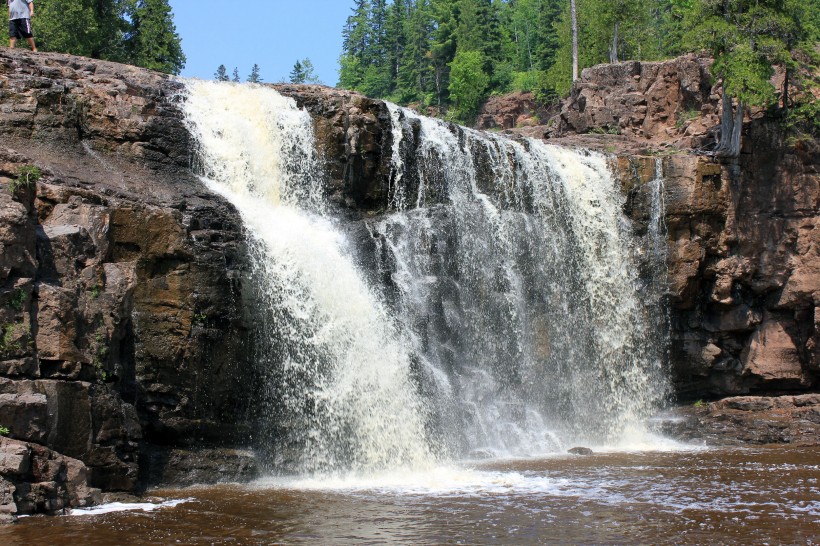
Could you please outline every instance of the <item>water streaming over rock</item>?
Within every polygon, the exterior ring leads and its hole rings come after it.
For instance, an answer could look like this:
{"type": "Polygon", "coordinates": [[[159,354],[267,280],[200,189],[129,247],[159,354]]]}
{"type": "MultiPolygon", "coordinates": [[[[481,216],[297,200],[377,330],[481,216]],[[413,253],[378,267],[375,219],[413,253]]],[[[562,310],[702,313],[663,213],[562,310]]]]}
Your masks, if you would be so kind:
{"type": "MultiPolygon", "coordinates": [[[[640,423],[664,395],[666,387],[662,369],[663,339],[658,337],[655,323],[658,285],[641,281],[633,258],[633,230],[622,214],[623,198],[604,155],[552,146],[533,140],[519,142],[442,123],[392,106],[394,149],[405,149],[404,160],[393,155],[395,177],[393,203],[397,211],[374,223],[373,230],[386,250],[382,259],[400,295],[398,314],[415,343],[428,378],[427,389],[439,401],[438,424],[460,453],[533,454],[559,448],[562,441],[611,442],[640,423]],[[447,379],[444,399],[439,393],[442,373],[447,379]]],[[[663,223],[660,216],[651,220],[656,232],[663,223]]]]}
{"type": "Polygon", "coordinates": [[[666,392],[662,368],[663,344],[647,306],[656,304],[656,283],[641,282],[633,256],[631,227],[621,212],[622,198],[604,155],[550,146],[533,140],[518,142],[449,125],[391,106],[392,142],[388,213],[366,222],[375,243],[378,274],[369,276],[357,264],[343,224],[322,197],[324,178],[315,152],[310,117],[269,88],[190,81],[186,103],[188,123],[199,147],[199,168],[208,184],[237,205],[247,226],[255,294],[249,303],[257,317],[256,356],[267,375],[265,399],[270,419],[264,425],[266,449],[278,467],[305,472],[347,469],[366,470],[423,465],[437,456],[530,455],[564,449],[571,442],[609,443],[641,423],[666,392]],[[389,279],[383,287],[366,282],[368,278],[389,279]]]}
{"type": "Polygon", "coordinates": [[[261,432],[275,466],[304,472],[337,470],[341,468],[371,470],[388,466],[419,465],[430,459],[423,407],[410,377],[409,348],[395,329],[389,313],[353,262],[348,240],[327,215],[321,196],[322,176],[316,156],[311,121],[307,113],[297,109],[294,102],[267,88],[191,81],[185,105],[189,126],[199,145],[200,170],[209,186],[229,199],[239,209],[247,229],[252,278],[256,291],[249,305],[254,309],[257,331],[255,346],[259,366],[267,371],[268,392],[260,403],[267,404],[268,419],[261,432]]]}

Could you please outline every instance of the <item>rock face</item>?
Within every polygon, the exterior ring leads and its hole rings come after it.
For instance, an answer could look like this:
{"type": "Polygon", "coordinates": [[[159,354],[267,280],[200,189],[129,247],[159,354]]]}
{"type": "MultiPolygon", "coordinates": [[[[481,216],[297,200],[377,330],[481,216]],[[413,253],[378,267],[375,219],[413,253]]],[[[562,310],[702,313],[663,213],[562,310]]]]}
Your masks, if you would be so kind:
{"type": "MultiPolygon", "coordinates": [[[[61,483],[84,481],[107,491],[133,491],[146,483],[145,476],[164,473],[151,464],[165,464],[176,450],[204,447],[214,450],[246,446],[250,427],[245,389],[253,380],[239,298],[243,251],[240,219],[231,206],[208,192],[190,172],[188,135],[174,101],[182,86],[165,76],[130,67],[63,55],[0,51],[0,236],[0,425],[41,459],[64,461],[68,478],[56,470],[47,476],[0,472],[1,477],[16,488],[11,497],[20,513],[56,510],[82,502],[62,493],[61,483]],[[34,490],[23,483],[57,483],[34,490]]],[[[242,460],[240,473],[248,474],[249,460],[242,460]]],[[[226,464],[223,471],[229,476],[238,465],[226,464]]]]}
{"type": "Polygon", "coordinates": [[[729,397],[716,402],[680,408],[675,411],[675,419],[668,421],[664,428],[665,432],[685,440],[706,441],[713,445],[768,444],[783,443],[795,445],[817,445],[820,440],[820,395],[815,394],[787,395],[775,397],[755,396],[729,397]]]}
{"type": "Polygon", "coordinates": [[[714,144],[717,135],[714,131],[719,122],[718,90],[713,87],[709,70],[711,59],[687,55],[672,60],[661,62],[624,62],[612,65],[600,65],[585,69],[573,87],[569,97],[562,107],[560,113],[545,132],[551,137],[569,134],[602,133],[624,135],[639,141],[651,141],[656,146],[662,143],[682,149],[700,149],[714,144]]]}
{"type": "MultiPolygon", "coordinates": [[[[242,313],[244,242],[240,218],[231,205],[207,191],[190,170],[191,148],[178,103],[184,99],[182,85],[166,76],[126,66],[63,55],[4,50],[0,52],[0,422],[10,436],[0,441],[0,514],[48,512],[97,501],[97,490],[132,492],[151,483],[178,483],[254,476],[257,466],[249,447],[255,420],[252,401],[258,375],[252,361],[253,341],[242,313]]],[[[626,211],[640,236],[648,231],[650,196],[647,188],[659,159],[664,167],[672,362],[678,395],[683,399],[816,390],[820,366],[820,241],[816,225],[818,209],[818,143],[789,147],[777,127],[757,118],[747,123],[742,157],[735,163],[721,163],[680,149],[707,149],[715,142],[719,96],[711,86],[707,60],[691,56],[664,63],[624,63],[587,69],[550,127],[526,127],[518,132],[621,152],[613,161],[627,195],[626,211]]],[[[390,112],[384,102],[319,86],[276,86],[312,114],[331,201],[353,220],[386,211],[392,179],[390,112]]],[[[502,104],[488,114],[496,126],[510,126],[514,105],[502,104]]],[[[792,416],[801,413],[782,400],[771,407],[792,416]]],[[[748,410],[716,405],[714,412],[748,410]]],[[[794,408],[809,407],[790,394],[794,408]]]]}
{"type": "Polygon", "coordinates": [[[663,160],[666,185],[664,193],[669,252],[667,261],[672,333],[671,359],[678,396],[684,399],[817,388],[818,382],[818,357],[820,289],[820,261],[817,224],[820,207],[820,145],[815,141],[789,146],[780,126],[757,113],[744,125],[743,150],[739,160],[720,163],[709,156],[691,153],[713,148],[720,112],[720,90],[712,87],[708,60],[691,55],[655,63],[628,62],[585,69],[552,125],[543,134],[565,142],[639,153],[618,162],[628,195],[628,211],[639,232],[646,220],[646,198],[641,183],[646,180],[646,160],[640,157],[640,146],[663,160]]]}
{"type": "Polygon", "coordinates": [[[552,117],[554,108],[547,108],[540,106],[532,92],[515,92],[507,95],[490,97],[482,106],[476,121],[476,128],[484,130],[501,129],[508,129],[538,126],[541,120],[545,120],[552,117]]]}

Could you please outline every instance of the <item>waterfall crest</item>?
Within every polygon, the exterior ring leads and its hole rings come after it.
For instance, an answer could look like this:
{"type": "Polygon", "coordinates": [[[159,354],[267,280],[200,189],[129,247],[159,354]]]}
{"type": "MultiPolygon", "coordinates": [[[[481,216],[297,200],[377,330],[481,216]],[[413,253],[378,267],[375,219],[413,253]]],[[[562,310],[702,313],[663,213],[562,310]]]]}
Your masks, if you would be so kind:
{"type": "Polygon", "coordinates": [[[196,167],[207,185],[237,206],[247,227],[253,295],[247,301],[255,316],[255,357],[266,376],[261,403],[267,409],[259,437],[275,468],[301,472],[363,471],[423,466],[440,457],[535,455],[565,449],[570,442],[611,443],[641,424],[667,392],[662,363],[664,349],[648,306],[660,301],[649,293],[663,283],[641,283],[634,257],[634,236],[622,212],[623,199],[603,154],[561,148],[533,140],[515,141],[450,125],[389,104],[392,144],[387,214],[364,221],[375,244],[374,264],[379,274],[362,270],[341,218],[323,198],[324,182],[308,114],[268,87],[190,81],[185,102],[186,121],[198,146],[196,167]],[[385,279],[383,286],[366,279],[385,279]]]}

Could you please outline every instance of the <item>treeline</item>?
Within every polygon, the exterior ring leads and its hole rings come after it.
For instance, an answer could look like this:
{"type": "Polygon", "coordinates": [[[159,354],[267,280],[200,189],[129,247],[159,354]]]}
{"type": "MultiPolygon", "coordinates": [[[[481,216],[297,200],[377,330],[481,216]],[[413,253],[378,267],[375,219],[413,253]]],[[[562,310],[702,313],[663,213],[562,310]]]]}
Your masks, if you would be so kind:
{"type": "Polygon", "coordinates": [[[567,94],[571,84],[573,62],[571,5],[577,13],[578,68],[627,59],[657,60],[707,48],[717,58],[718,76],[738,83],[745,91],[733,90],[736,98],[753,89],[756,103],[771,101],[777,94],[767,87],[773,64],[787,67],[796,78],[799,64],[816,64],[820,0],[387,0],[385,0],[354,0],[353,10],[344,27],[339,86],[403,104],[438,107],[457,120],[469,120],[487,95],[518,90],[534,91],[543,100],[567,94]]]}
{"type": "MultiPolygon", "coordinates": [[[[177,75],[185,65],[185,56],[173,20],[172,12],[167,0],[35,0],[35,16],[32,22],[36,42],[39,50],[60,52],[125,63],[177,75]]],[[[8,25],[0,25],[0,40],[8,44],[8,25]]]]}

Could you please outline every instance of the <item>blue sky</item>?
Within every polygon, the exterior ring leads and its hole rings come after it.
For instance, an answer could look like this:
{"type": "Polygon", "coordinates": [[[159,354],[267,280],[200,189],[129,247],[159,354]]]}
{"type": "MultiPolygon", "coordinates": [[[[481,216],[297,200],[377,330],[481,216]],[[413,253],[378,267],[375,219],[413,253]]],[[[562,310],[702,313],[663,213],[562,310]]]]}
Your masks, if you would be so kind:
{"type": "Polygon", "coordinates": [[[170,0],[176,26],[187,60],[182,76],[211,79],[218,66],[223,63],[230,73],[237,66],[242,81],[248,76],[254,63],[260,66],[263,82],[275,82],[287,77],[297,59],[309,58],[323,83],[334,86],[338,78],[338,59],[341,49],[341,31],[353,4],[347,0],[221,0],[170,0]]]}

